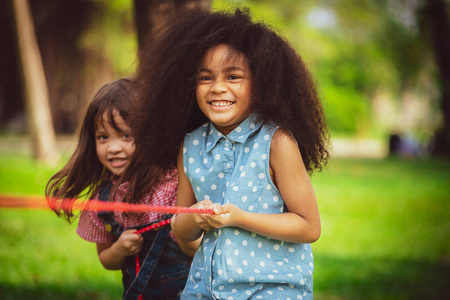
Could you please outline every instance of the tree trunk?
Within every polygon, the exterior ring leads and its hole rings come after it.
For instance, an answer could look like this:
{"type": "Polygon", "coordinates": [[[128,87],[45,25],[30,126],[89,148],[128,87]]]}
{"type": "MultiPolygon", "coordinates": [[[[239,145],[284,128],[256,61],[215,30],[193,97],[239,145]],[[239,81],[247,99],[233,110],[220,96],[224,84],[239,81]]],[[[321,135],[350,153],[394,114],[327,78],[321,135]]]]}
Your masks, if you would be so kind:
{"type": "Polygon", "coordinates": [[[445,0],[426,0],[423,15],[426,28],[430,35],[432,47],[433,45],[434,54],[440,77],[441,101],[441,109],[443,117],[443,124],[438,130],[435,137],[434,153],[438,155],[450,155],[450,54],[450,24],[447,6],[445,0]]]}
{"type": "Polygon", "coordinates": [[[0,1],[0,28],[2,28],[2,34],[0,34],[0,60],[1,64],[0,71],[0,127],[6,128],[10,131],[20,133],[25,133],[24,122],[24,113],[25,109],[20,80],[20,74],[18,66],[19,59],[18,55],[16,30],[12,1],[0,1]]]}
{"type": "Polygon", "coordinates": [[[136,27],[139,47],[142,47],[146,36],[154,30],[158,29],[176,10],[184,8],[190,9],[199,8],[209,10],[210,6],[211,0],[134,0],[136,27]]]}
{"type": "Polygon", "coordinates": [[[52,164],[56,163],[59,156],[56,147],[56,140],[50,111],[47,86],[41,58],[34,30],[33,22],[29,6],[28,0],[13,0],[14,12],[17,30],[17,40],[22,69],[23,83],[23,88],[26,101],[27,120],[33,147],[33,153],[36,159],[52,164]]]}

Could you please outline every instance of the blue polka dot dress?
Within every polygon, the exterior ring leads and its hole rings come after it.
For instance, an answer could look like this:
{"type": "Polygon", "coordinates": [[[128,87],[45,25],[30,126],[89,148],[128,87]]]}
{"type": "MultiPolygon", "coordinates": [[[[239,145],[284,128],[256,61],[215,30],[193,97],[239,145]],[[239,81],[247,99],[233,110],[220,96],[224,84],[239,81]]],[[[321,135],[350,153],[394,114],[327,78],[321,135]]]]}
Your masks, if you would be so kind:
{"type": "MultiPolygon", "coordinates": [[[[193,260],[187,283],[181,299],[313,299],[312,291],[313,257],[310,244],[301,244],[284,242],[272,239],[235,227],[226,227],[206,232],[193,260]]],[[[256,122],[255,115],[251,115],[226,136],[220,133],[211,122],[205,124],[185,137],[183,153],[184,169],[194,191],[197,201],[207,199],[220,204],[231,203],[246,211],[268,214],[276,214],[285,212],[286,208],[280,193],[270,178],[269,169],[270,144],[277,127],[256,122]]]]}

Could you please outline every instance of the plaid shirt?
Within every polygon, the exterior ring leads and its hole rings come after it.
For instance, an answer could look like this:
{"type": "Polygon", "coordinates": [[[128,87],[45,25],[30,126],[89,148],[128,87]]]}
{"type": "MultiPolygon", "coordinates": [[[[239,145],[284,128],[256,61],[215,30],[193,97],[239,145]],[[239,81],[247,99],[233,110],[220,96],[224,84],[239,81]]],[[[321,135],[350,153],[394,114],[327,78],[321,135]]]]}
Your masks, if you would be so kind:
{"type": "MultiPolygon", "coordinates": [[[[99,218],[96,211],[82,211],[76,232],[82,238],[87,241],[97,243],[114,243],[116,239],[112,233],[108,232],[105,228],[105,224],[102,219],[99,218]]],[[[140,200],[140,204],[156,206],[176,206],[176,195],[178,180],[176,174],[172,177],[168,173],[165,178],[167,181],[162,182],[155,191],[151,198],[149,194],[144,195],[140,200]]],[[[133,227],[150,223],[161,220],[164,214],[150,211],[140,214],[129,213],[125,214],[122,212],[114,211],[113,214],[116,221],[120,223],[125,230],[133,227]]],[[[122,202],[124,193],[125,193],[128,187],[128,183],[124,183],[119,186],[118,191],[115,197],[115,202],[122,202]]],[[[173,240],[176,241],[175,236],[171,230],[170,234],[173,240]]],[[[94,199],[98,199],[98,191],[94,199]]]]}

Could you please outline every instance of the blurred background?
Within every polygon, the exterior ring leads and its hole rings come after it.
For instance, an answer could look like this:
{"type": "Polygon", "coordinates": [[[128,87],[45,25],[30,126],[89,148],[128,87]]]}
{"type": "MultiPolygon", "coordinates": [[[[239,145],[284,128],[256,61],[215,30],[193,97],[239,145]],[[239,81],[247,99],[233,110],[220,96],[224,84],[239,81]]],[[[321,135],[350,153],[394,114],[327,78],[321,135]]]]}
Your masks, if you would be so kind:
{"type": "MultiPolygon", "coordinates": [[[[0,194],[42,195],[47,181],[66,161],[75,145],[76,132],[86,105],[101,85],[121,77],[132,76],[138,63],[137,53],[145,35],[157,28],[177,9],[199,7],[214,10],[232,10],[236,7],[249,7],[255,20],[265,22],[290,41],[309,66],[316,79],[324,107],[331,136],[331,159],[323,172],[312,176],[322,218],[322,237],[313,246],[316,261],[315,294],[318,299],[450,299],[450,82],[450,0],[234,0],[5,0],[0,2],[0,143],[0,194]]],[[[104,271],[98,261],[94,245],[82,241],[75,233],[76,224],[67,224],[51,212],[0,208],[0,299],[119,299],[121,294],[120,272],[104,271]]]]}

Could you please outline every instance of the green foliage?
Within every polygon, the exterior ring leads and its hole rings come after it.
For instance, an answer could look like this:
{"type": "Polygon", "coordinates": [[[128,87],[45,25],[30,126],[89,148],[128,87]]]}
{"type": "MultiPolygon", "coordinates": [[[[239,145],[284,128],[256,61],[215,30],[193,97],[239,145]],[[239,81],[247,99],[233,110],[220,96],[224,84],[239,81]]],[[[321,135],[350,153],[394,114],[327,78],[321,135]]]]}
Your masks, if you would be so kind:
{"type": "Polygon", "coordinates": [[[335,85],[322,85],[321,89],[322,93],[322,97],[324,100],[324,108],[328,126],[334,130],[343,133],[355,133],[360,125],[364,123],[364,120],[370,119],[368,101],[361,94],[349,89],[335,85]]]}
{"type": "MultiPolygon", "coordinates": [[[[450,160],[426,160],[420,161],[393,159],[383,160],[351,159],[333,158],[322,173],[313,174],[312,181],[318,200],[322,224],[322,236],[313,246],[315,258],[315,272],[314,277],[315,299],[377,300],[386,299],[446,299],[449,295],[448,289],[450,270],[450,209],[449,196],[450,160]]],[[[0,245],[0,294],[3,299],[120,299],[122,288],[119,272],[105,271],[98,260],[94,245],[84,241],[75,234],[75,224],[70,225],[49,211],[37,211],[21,209],[0,209],[0,245]]],[[[0,194],[6,193],[43,195],[43,189],[48,178],[55,170],[35,163],[26,155],[0,153],[0,194]]]]}
{"type": "MultiPolygon", "coordinates": [[[[80,40],[80,45],[88,51],[93,51],[99,56],[110,61],[114,72],[120,76],[128,76],[134,72],[136,67],[138,45],[137,44],[137,37],[135,27],[133,9],[133,1],[123,0],[104,1],[100,0],[93,0],[99,4],[95,17],[91,18],[91,24],[90,29],[84,33],[80,40]]],[[[95,74],[95,69],[89,71],[95,74]]]]}
{"type": "Polygon", "coordinates": [[[371,102],[375,94],[380,91],[393,96],[395,101],[403,92],[413,90],[426,101],[430,96],[425,93],[433,83],[433,68],[430,48],[421,35],[417,23],[417,12],[422,4],[399,1],[378,1],[374,0],[354,1],[350,0],[322,1],[306,0],[301,2],[292,0],[273,1],[267,0],[241,0],[237,1],[215,0],[211,2],[213,8],[230,10],[238,6],[245,6],[250,8],[255,19],[259,21],[263,21],[272,26],[290,41],[309,65],[317,80],[328,105],[327,114],[329,128],[334,132],[361,134],[360,128],[367,128],[364,133],[380,132],[388,129],[372,122],[373,115],[371,102]],[[430,79],[424,81],[424,76],[430,79]]]}

